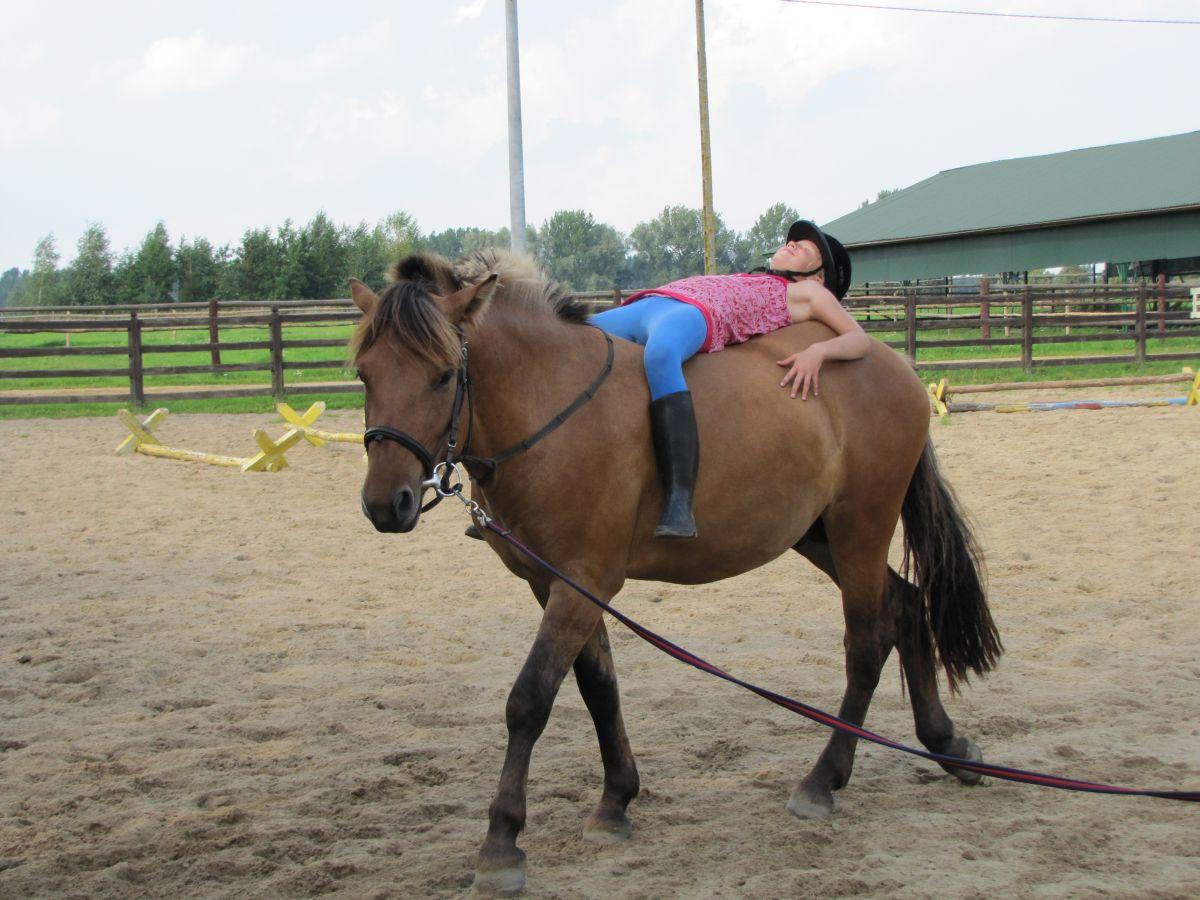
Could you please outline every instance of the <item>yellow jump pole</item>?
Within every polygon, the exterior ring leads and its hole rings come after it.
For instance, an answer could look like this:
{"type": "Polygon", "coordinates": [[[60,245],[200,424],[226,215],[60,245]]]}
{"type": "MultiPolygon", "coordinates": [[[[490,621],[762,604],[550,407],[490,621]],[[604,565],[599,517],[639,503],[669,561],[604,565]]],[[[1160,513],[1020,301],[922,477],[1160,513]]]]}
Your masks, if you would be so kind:
{"type": "Polygon", "coordinates": [[[302,432],[304,439],[314,446],[322,446],[327,442],[361,444],[364,436],[360,433],[330,432],[315,427],[315,421],[325,412],[326,404],[322,401],[316,401],[301,415],[287,403],[278,403],[275,407],[285,423],[302,432]]]}

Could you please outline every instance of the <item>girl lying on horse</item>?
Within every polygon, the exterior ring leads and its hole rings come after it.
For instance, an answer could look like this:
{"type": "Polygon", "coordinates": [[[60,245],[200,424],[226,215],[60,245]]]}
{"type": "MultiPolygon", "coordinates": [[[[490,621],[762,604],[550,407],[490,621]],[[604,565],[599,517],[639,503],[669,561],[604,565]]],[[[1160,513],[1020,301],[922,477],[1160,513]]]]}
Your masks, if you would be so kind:
{"type": "Polygon", "coordinates": [[[754,273],[689,277],[631,295],[621,306],[592,316],[590,322],[611,334],[645,346],[644,366],[651,393],[652,442],[667,498],[655,535],[669,537],[695,537],[696,527],[692,512],[692,496],[698,468],[699,440],[691,394],[682,372],[682,363],[698,352],[713,352],[795,323],[816,320],[830,327],[836,335],[778,361],[787,370],[779,386],[804,400],[819,393],[819,371],[825,359],[856,360],[867,354],[870,339],[839,303],[850,285],[850,259],[842,245],[811,222],[800,219],[789,228],[786,243],[774,253],[767,268],[754,273]]]}

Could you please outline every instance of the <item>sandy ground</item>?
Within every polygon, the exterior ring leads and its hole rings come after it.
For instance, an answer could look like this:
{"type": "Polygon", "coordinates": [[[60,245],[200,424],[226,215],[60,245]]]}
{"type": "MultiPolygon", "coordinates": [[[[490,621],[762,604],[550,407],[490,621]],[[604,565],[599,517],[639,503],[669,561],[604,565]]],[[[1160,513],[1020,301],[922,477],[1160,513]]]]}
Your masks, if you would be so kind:
{"type": "MultiPolygon", "coordinates": [[[[463,539],[464,512],[444,504],[410,536],[376,535],[357,509],[362,454],[351,446],[294,449],[291,470],[262,475],[111,453],[123,431],[115,419],[1,422],[0,720],[0,897],[449,897],[467,892],[504,748],[503,702],[537,626],[539,607],[482,544],[463,539]]],[[[527,832],[530,897],[890,896],[1195,896],[1200,894],[1200,808],[1187,803],[1071,794],[998,782],[967,789],[925,762],[876,747],[861,747],[856,772],[829,821],[800,823],[783,810],[792,786],[814,761],[828,735],[818,727],[670,660],[616,626],[612,632],[628,727],[643,777],[632,840],[609,848],[584,843],[580,827],[599,794],[601,769],[588,715],[569,680],[534,756],[527,832]]],[[[1200,787],[1200,609],[1195,528],[1200,411],[1169,408],[1006,415],[969,414],[933,429],[944,467],[977,520],[990,565],[991,603],[1009,651],[999,671],[948,706],[992,761],[1141,787],[1200,787]]],[[[647,624],[736,673],[831,709],[843,688],[839,597],[821,575],[795,557],[731,581],[693,589],[633,582],[618,602],[647,624]]],[[[159,433],[181,446],[245,455],[262,416],[169,417],[159,433]]],[[[911,741],[913,725],[892,658],[867,723],[887,735],[911,741]]],[[[354,429],[354,413],[328,414],[328,427],[354,429]]]]}

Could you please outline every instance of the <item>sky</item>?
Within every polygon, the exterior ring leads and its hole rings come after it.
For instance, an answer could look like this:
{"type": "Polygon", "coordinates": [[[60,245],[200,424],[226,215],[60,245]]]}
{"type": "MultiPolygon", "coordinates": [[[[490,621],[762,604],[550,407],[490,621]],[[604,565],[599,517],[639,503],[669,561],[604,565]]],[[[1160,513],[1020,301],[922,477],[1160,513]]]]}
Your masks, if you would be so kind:
{"type": "MultiPolygon", "coordinates": [[[[466,225],[494,228],[509,224],[504,0],[289,2],[207,0],[203,3],[4,1],[0,3],[0,269],[30,266],[37,239],[52,232],[65,264],[89,222],[103,223],[116,250],[134,246],[161,219],[174,240],[204,236],[216,243],[237,242],[247,228],[308,221],[319,209],[341,223],[374,222],[399,209],[410,212],[425,232],[466,225]]],[[[1187,132],[1200,128],[1200,75],[1194,63],[1200,27],[1051,22],[821,7],[773,0],[708,0],[705,4],[715,206],[729,226],[744,232],[769,205],[783,200],[819,223],[841,216],[885,188],[899,188],[962,165],[1187,132]]],[[[625,232],[672,204],[701,205],[694,0],[519,0],[527,221],[536,226],[558,209],[583,209],[625,232]]],[[[1066,15],[1200,19],[1196,0],[909,0],[902,5],[1066,15]]]]}

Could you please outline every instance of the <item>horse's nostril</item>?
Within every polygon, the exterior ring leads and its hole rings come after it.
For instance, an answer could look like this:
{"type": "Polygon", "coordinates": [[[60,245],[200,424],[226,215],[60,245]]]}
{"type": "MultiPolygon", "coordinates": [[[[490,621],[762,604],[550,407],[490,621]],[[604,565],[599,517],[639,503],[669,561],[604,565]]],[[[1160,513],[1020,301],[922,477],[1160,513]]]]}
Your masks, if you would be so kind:
{"type": "Polygon", "coordinates": [[[397,489],[393,494],[392,503],[394,512],[396,517],[399,522],[405,522],[411,516],[415,502],[414,494],[410,487],[405,486],[397,489]]]}

